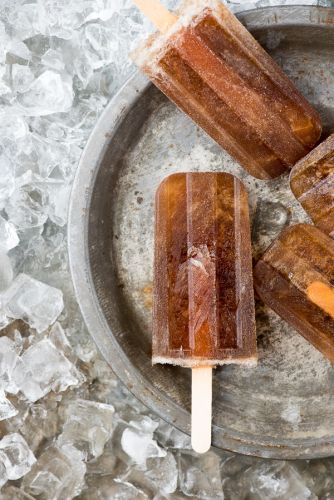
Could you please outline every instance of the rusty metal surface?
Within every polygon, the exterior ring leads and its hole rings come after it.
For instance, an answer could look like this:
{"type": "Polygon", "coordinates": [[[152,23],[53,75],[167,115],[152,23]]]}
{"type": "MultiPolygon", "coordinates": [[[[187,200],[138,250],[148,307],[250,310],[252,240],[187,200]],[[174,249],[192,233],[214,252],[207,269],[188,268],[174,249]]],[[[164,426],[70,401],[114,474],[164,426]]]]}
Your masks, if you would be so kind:
{"type": "MultiPolygon", "coordinates": [[[[153,199],[156,188],[165,175],[178,171],[228,171],[238,176],[245,183],[250,195],[254,257],[258,256],[285,225],[308,219],[289,190],[287,175],[273,181],[260,181],[251,177],[142,76],[136,73],[109,105],[90,138],[79,166],[72,194],[69,221],[69,250],[72,274],[78,300],[87,325],[101,352],[127,387],[153,411],[185,432],[190,431],[190,373],[186,369],[163,366],[151,367],[151,311],[153,239],[153,199]]],[[[258,303],[257,308],[257,329],[260,359],[258,367],[249,369],[231,366],[215,370],[214,379],[214,418],[213,441],[216,446],[242,453],[275,458],[304,458],[334,455],[334,367],[317,351],[272,312],[258,303]]],[[[334,129],[334,9],[295,6],[260,9],[239,14],[240,18],[281,65],[305,95],[321,113],[325,126],[325,135],[334,129]]]]}

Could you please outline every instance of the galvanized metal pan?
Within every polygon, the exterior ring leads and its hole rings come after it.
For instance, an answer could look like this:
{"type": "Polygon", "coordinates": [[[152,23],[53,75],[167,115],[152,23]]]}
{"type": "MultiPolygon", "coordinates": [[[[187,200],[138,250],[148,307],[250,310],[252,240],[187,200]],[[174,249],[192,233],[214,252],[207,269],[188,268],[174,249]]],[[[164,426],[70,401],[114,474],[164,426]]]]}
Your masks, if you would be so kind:
{"type": "MultiPolygon", "coordinates": [[[[69,251],[72,274],[78,300],[87,325],[102,354],[128,388],[154,412],[183,431],[190,432],[190,372],[185,369],[163,366],[151,367],[151,320],[153,240],[153,203],[155,190],[163,177],[175,171],[229,171],[240,177],[246,185],[250,194],[254,255],[259,255],[284,226],[308,219],[289,191],[287,176],[266,183],[250,177],[223,151],[142,76],[137,73],[110,103],[93,132],[82,157],[73,187],[69,218],[69,251]]],[[[307,458],[334,455],[334,367],[317,351],[273,313],[259,303],[257,307],[257,326],[260,360],[257,368],[249,369],[232,366],[216,370],[214,378],[214,415],[213,442],[215,446],[246,454],[276,458],[307,458]]],[[[261,9],[240,14],[240,19],[283,67],[303,93],[321,113],[325,124],[325,134],[334,129],[334,10],[315,7],[281,7],[261,9]]]]}

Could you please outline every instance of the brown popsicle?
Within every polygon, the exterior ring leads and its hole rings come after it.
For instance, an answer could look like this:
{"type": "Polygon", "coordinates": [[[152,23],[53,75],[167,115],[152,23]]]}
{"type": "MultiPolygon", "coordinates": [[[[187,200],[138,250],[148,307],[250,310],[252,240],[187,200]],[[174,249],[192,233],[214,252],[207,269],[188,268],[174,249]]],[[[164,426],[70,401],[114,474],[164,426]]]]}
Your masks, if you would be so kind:
{"type": "Polygon", "coordinates": [[[300,224],[289,228],[282,233],[268,249],[255,267],[254,274],[255,289],[262,300],[301,334],[330,360],[334,363],[334,241],[316,227],[305,224],[300,224]]]}
{"type": "Polygon", "coordinates": [[[192,445],[194,450],[203,453],[211,446],[211,435],[212,367],[228,363],[255,364],[257,359],[249,218],[247,193],[239,180],[227,173],[182,173],[169,176],[159,186],[156,197],[153,326],[153,363],[165,363],[192,368],[192,445]]]}
{"type": "MultiPolygon", "coordinates": [[[[231,12],[217,0],[185,1],[180,9],[180,17],[168,25],[167,32],[155,34],[134,53],[134,60],[138,65],[160,89],[254,176],[263,179],[274,178],[293,165],[310,151],[320,137],[321,125],[319,117],[279,67],[231,12]]],[[[142,4],[146,0],[134,0],[142,4]]]]}
{"type": "Polygon", "coordinates": [[[153,363],[169,363],[186,367],[213,366],[229,363],[255,364],[257,358],[254,311],[248,196],[241,182],[228,173],[181,173],[169,176],[161,183],[156,196],[155,254],[153,353],[153,363]]]}
{"type": "Polygon", "coordinates": [[[297,163],[291,171],[290,180],[290,184],[292,191],[305,210],[310,216],[315,224],[323,231],[334,238],[334,133],[327,140],[322,143],[304,158],[297,163]]]}

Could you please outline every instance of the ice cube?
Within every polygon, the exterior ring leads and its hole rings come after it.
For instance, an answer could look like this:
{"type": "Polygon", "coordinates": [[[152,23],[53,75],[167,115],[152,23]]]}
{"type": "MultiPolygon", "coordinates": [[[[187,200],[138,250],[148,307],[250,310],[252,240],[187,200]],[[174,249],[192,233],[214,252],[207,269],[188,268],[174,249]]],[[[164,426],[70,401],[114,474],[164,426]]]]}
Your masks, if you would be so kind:
{"type": "Polygon", "coordinates": [[[62,52],[59,50],[50,49],[45,52],[45,53],[42,58],[41,61],[43,65],[48,67],[57,71],[62,71],[65,69],[65,65],[62,52]]]}
{"type": "Polygon", "coordinates": [[[24,42],[16,40],[13,40],[10,44],[7,53],[11,58],[15,57],[15,59],[19,59],[27,61],[31,60],[32,55],[26,44],[24,42]]]}
{"type": "Polygon", "coordinates": [[[49,201],[49,209],[48,214],[51,221],[60,226],[64,226],[67,222],[68,208],[70,196],[71,188],[70,184],[62,183],[48,183],[49,201]]]}
{"type": "Polygon", "coordinates": [[[171,452],[168,452],[165,458],[151,458],[147,460],[147,470],[145,473],[146,478],[150,480],[152,485],[156,488],[157,492],[161,494],[168,495],[174,493],[177,487],[178,477],[178,471],[176,461],[174,457],[171,452]]]}
{"type": "Polygon", "coordinates": [[[171,452],[167,452],[166,457],[160,457],[148,458],[146,462],[146,469],[141,465],[137,464],[126,470],[126,472],[118,476],[116,479],[122,483],[129,483],[134,485],[143,491],[148,494],[149,498],[160,498],[164,498],[176,491],[178,480],[178,471],[175,459],[171,452]]]}
{"type": "Polygon", "coordinates": [[[250,491],[260,500],[266,500],[270,498],[282,500],[315,500],[309,488],[305,485],[297,471],[293,466],[286,462],[265,462],[258,466],[254,466],[247,470],[247,474],[250,479],[250,491]]]}
{"type": "Polygon", "coordinates": [[[8,478],[6,468],[6,461],[8,464],[8,460],[6,455],[1,450],[0,452],[0,489],[8,480],[8,478]]]}
{"type": "Polygon", "coordinates": [[[164,447],[182,449],[191,449],[191,441],[190,436],[182,432],[166,422],[161,420],[159,423],[159,426],[156,432],[156,435],[159,443],[163,445],[164,447]]]}
{"type": "Polygon", "coordinates": [[[28,66],[16,64],[12,64],[12,87],[13,91],[21,93],[27,91],[29,87],[34,79],[34,74],[28,66]]]}
{"type": "Polygon", "coordinates": [[[41,116],[61,112],[66,112],[71,108],[73,100],[72,78],[67,73],[58,73],[52,70],[47,70],[34,80],[25,92],[17,96],[17,103],[23,114],[29,116],[41,116]]]}
{"type": "Polygon", "coordinates": [[[188,496],[194,496],[198,498],[224,498],[222,487],[222,483],[220,471],[220,457],[215,453],[210,451],[202,455],[198,455],[193,452],[182,452],[179,456],[179,466],[180,488],[183,493],[188,496]]]}
{"type": "Polygon", "coordinates": [[[5,436],[0,442],[0,449],[6,456],[5,466],[8,479],[13,480],[21,478],[31,469],[32,465],[36,462],[36,458],[21,435],[17,433],[13,433],[5,436]]]}
{"type": "Polygon", "coordinates": [[[44,283],[40,282],[25,274],[20,274],[15,279],[10,288],[3,293],[1,297],[4,311],[10,318],[21,319],[37,330],[38,332],[42,332],[52,324],[53,324],[62,311],[64,306],[63,299],[63,295],[61,291],[44,283]]]}
{"type": "Polygon", "coordinates": [[[9,87],[7,75],[6,68],[5,66],[0,67],[0,95],[2,96],[6,96],[6,94],[11,94],[11,88],[9,87]]]}
{"type": "Polygon", "coordinates": [[[83,462],[83,454],[75,448],[69,445],[65,445],[61,447],[53,445],[46,449],[40,456],[30,472],[26,475],[23,481],[23,490],[29,494],[50,500],[69,500],[80,494],[84,484],[84,478],[86,470],[86,466],[83,462]]]}
{"type": "Polygon", "coordinates": [[[67,338],[64,330],[59,322],[55,322],[53,326],[52,326],[50,330],[49,337],[50,340],[59,351],[63,352],[65,356],[70,357],[71,357],[73,353],[72,352],[71,346],[67,338]]]}
{"type": "MultiPolygon", "coordinates": [[[[85,489],[80,498],[83,500],[101,499],[110,500],[148,500],[152,499],[138,487],[126,481],[120,481],[107,475],[108,476],[97,476],[93,484],[90,480],[90,488],[85,489]]],[[[167,497],[161,497],[161,500],[163,500],[167,497]]],[[[154,500],[159,500],[158,498],[154,498],[154,500]]]]}
{"type": "MultiPolygon", "coordinates": [[[[0,111],[0,135],[1,139],[5,138],[14,141],[20,141],[28,135],[29,131],[28,125],[23,117],[11,108],[2,107],[0,111]]],[[[15,172],[14,164],[12,167],[15,172]]]]}
{"type": "Polygon", "coordinates": [[[0,63],[4,63],[6,58],[6,48],[8,45],[10,41],[10,39],[6,31],[6,27],[4,23],[0,20],[0,63]]]}
{"type": "Polygon", "coordinates": [[[16,177],[16,185],[5,208],[7,214],[10,221],[19,229],[24,229],[42,226],[47,221],[48,215],[48,194],[47,185],[33,181],[30,183],[24,179],[21,184],[16,177]]]}
{"type": "MultiPolygon", "coordinates": [[[[13,271],[11,261],[8,256],[4,253],[2,249],[0,249],[0,293],[5,290],[9,287],[13,280],[13,271]]],[[[1,296],[0,298],[0,304],[2,303],[1,296]]],[[[1,241],[0,239],[0,243],[1,245],[1,241]]]]}
{"type": "MultiPolygon", "coordinates": [[[[35,499],[31,496],[25,493],[20,489],[14,486],[9,486],[2,490],[1,491],[0,496],[0,500],[33,500],[35,499]]],[[[0,470],[0,474],[1,476],[1,472],[0,470]]]]}
{"type": "Polygon", "coordinates": [[[8,251],[17,246],[19,242],[19,238],[14,225],[5,219],[0,215],[0,251],[7,253],[8,251]]]}
{"type": "Polygon", "coordinates": [[[72,363],[60,352],[55,347],[49,339],[44,339],[39,342],[31,346],[28,350],[24,352],[21,358],[25,366],[28,373],[25,379],[21,384],[20,389],[27,399],[34,402],[44,396],[52,390],[55,392],[65,391],[68,387],[80,385],[84,381],[84,377],[72,363]]]}
{"type": "Polygon", "coordinates": [[[1,308],[1,299],[0,301],[0,331],[4,329],[7,325],[9,325],[12,320],[9,318],[7,316],[1,308]]]}
{"type": "Polygon", "coordinates": [[[111,62],[119,49],[119,39],[113,35],[115,34],[104,26],[98,23],[89,23],[85,28],[85,33],[88,44],[85,47],[86,51],[85,51],[89,58],[93,69],[98,69],[111,62]]]}
{"type": "Polygon", "coordinates": [[[51,393],[35,404],[29,404],[25,401],[20,400],[17,405],[19,413],[5,423],[7,432],[19,432],[24,437],[32,451],[40,453],[42,445],[54,438],[59,432],[59,418],[58,411],[59,395],[51,393]]]}
{"type": "Polygon", "coordinates": [[[325,499],[329,500],[334,498],[334,463],[332,458],[327,459],[316,459],[309,462],[304,461],[300,461],[296,467],[297,471],[300,475],[303,482],[312,492],[316,499],[325,499]]]}
{"type": "Polygon", "coordinates": [[[65,414],[66,421],[64,425],[62,434],[59,436],[58,441],[61,444],[72,444],[85,453],[88,458],[95,457],[99,457],[103,452],[105,445],[112,435],[113,429],[113,422],[114,408],[110,405],[100,403],[92,401],[78,399],[66,403],[65,414]]]}
{"type": "Polygon", "coordinates": [[[153,438],[153,433],[158,426],[158,423],[154,421],[147,416],[143,416],[140,420],[135,421],[135,420],[130,421],[129,426],[123,432],[121,440],[121,446],[124,451],[136,464],[144,466],[146,465],[146,459],[153,457],[162,457],[166,456],[167,452],[159,446],[153,438]]]}
{"type": "Polygon", "coordinates": [[[11,418],[16,415],[17,415],[18,412],[11,402],[7,399],[4,392],[2,388],[0,388],[0,421],[3,420],[11,418]]]}
{"type": "MultiPolygon", "coordinates": [[[[15,168],[10,159],[2,153],[0,149],[0,209],[3,208],[4,204],[10,197],[14,191],[15,187],[15,175],[14,177],[15,168]]],[[[1,124],[0,126],[0,135],[1,133],[1,124]]],[[[1,113],[0,115],[0,121],[1,119],[1,113]]]]}
{"type": "Polygon", "coordinates": [[[41,16],[40,8],[37,4],[31,3],[22,3],[19,7],[10,9],[9,14],[7,20],[11,25],[11,29],[19,40],[25,40],[37,34],[45,32],[45,17],[41,16]]]}
{"type": "Polygon", "coordinates": [[[15,394],[19,391],[20,386],[26,375],[26,371],[21,360],[16,351],[16,346],[14,342],[6,336],[2,336],[0,339],[0,387],[7,392],[15,394]]]}

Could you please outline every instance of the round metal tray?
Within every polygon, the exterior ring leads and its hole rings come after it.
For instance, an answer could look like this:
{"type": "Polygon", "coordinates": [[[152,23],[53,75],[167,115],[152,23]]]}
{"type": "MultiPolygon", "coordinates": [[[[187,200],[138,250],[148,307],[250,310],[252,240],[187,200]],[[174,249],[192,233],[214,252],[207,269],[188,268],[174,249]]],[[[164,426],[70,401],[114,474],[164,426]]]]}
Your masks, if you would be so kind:
{"type": "MultiPolygon", "coordinates": [[[[141,75],[136,74],[110,103],[93,132],[82,157],[73,187],[69,218],[69,251],[72,274],[78,300],[87,325],[102,354],[128,388],[153,411],[186,433],[190,431],[190,370],[165,366],[151,366],[151,313],[154,193],[162,177],[176,171],[230,171],[243,180],[250,194],[254,256],[258,256],[285,225],[308,219],[289,191],[287,175],[277,180],[265,182],[252,178],[141,75]]],[[[260,361],[257,368],[250,369],[233,366],[215,370],[213,408],[213,442],[215,446],[242,453],[275,458],[304,458],[334,455],[334,367],[317,351],[260,302],[257,306],[257,329],[260,361]]],[[[314,7],[281,7],[261,9],[238,14],[241,20],[291,77],[304,94],[321,113],[325,126],[325,136],[334,126],[334,10],[314,7]]]]}

